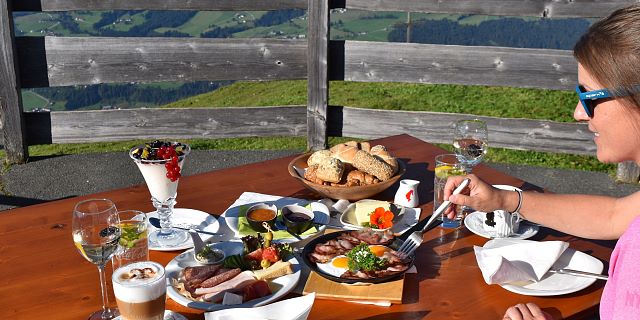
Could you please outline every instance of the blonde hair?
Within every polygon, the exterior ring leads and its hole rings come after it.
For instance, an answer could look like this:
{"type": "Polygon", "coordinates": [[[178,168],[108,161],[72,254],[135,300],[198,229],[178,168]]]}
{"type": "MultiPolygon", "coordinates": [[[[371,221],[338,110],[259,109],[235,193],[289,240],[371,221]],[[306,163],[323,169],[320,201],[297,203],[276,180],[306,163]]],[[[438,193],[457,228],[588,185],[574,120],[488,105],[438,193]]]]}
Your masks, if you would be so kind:
{"type": "MultiPolygon", "coordinates": [[[[631,92],[631,88],[640,84],[640,4],[635,4],[615,11],[603,19],[593,24],[575,45],[573,54],[576,59],[600,84],[607,88],[617,88],[631,92]]],[[[640,112],[640,93],[619,98],[625,107],[633,109],[640,112]]]]}

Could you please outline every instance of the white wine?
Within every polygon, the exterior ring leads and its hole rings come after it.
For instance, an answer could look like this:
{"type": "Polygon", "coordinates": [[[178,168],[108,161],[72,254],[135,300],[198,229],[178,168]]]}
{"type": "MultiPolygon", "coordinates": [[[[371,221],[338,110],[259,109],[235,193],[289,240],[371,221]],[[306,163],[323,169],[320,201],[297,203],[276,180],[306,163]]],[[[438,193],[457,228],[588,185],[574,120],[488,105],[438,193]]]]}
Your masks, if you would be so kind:
{"type": "Polygon", "coordinates": [[[87,259],[89,262],[100,265],[107,263],[112,256],[117,250],[120,237],[120,230],[116,227],[112,226],[108,227],[100,226],[94,226],[81,230],[76,230],[73,234],[74,244],[83,257],[87,259]]]}
{"type": "Polygon", "coordinates": [[[480,163],[487,151],[487,146],[486,142],[480,140],[474,139],[467,138],[463,139],[458,139],[454,140],[453,146],[460,162],[464,163],[467,166],[474,166],[480,163]]]}

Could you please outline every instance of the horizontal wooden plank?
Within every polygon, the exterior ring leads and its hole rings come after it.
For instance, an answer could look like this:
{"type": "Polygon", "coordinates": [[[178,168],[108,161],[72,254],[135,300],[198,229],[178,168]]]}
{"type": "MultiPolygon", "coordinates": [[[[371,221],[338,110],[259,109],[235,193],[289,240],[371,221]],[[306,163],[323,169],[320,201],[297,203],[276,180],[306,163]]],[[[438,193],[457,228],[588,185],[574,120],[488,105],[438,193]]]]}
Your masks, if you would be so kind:
{"type": "Polygon", "coordinates": [[[506,118],[484,117],[472,115],[444,113],[378,110],[344,107],[330,107],[328,123],[328,131],[330,136],[342,136],[366,138],[378,138],[393,135],[407,133],[426,141],[433,143],[453,143],[453,125],[456,120],[474,118],[484,120],[487,124],[489,132],[489,146],[523,150],[529,150],[562,153],[594,155],[596,150],[592,134],[584,123],[563,123],[544,120],[516,119],[506,118]]]}
{"type": "Polygon", "coordinates": [[[554,0],[465,0],[448,1],[430,0],[345,0],[343,6],[350,9],[354,9],[374,11],[397,11],[466,14],[481,14],[486,15],[509,16],[566,17],[602,17],[616,9],[630,5],[637,2],[632,0],[601,1],[597,0],[583,0],[579,1],[567,0],[558,1],[554,0]]]}
{"type": "MultiPolygon", "coordinates": [[[[307,44],[305,40],[261,39],[215,39],[193,38],[128,38],[88,37],[45,37],[44,45],[19,49],[20,61],[28,66],[32,63],[36,66],[46,62],[48,74],[48,83],[42,83],[43,77],[37,72],[26,72],[21,75],[23,87],[31,87],[47,85],[60,86],[125,82],[139,82],[188,81],[305,79],[307,70],[306,50],[307,44]]],[[[32,39],[26,42],[38,42],[32,39]]]]}
{"type": "Polygon", "coordinates": [[[30,130],[28,140],[31,144],[114,141],[137,139],[151,139],[161,137],[167,137],[183,139],[190,138],[218,138],[264,136],[304,136],[306,132],[306,106],[287,106],[281,107],[232,108],[179,109],[138,109],[95,111],[65,111],[46,113],[34,113],[26,118],[28,127],[38,131],[30,130]]]}
{"type": "Polygon", "coordinates": [[[388,43],[357,41],[332,41],[331,52],[330,78],[365,82],[413,82],[417,83],[503,86],[537,88],[572,90],[577,82],[577,64],[570,51],[564,50],[516,48],[500,47],[443,45],[402,43],[388,43]],[[344,55],[344,65],[332,63],[339,60],[344,55]]]}
{"type": "MultiPolygon", "coordinates": [[[[306,106],[284,106],[279,107],[229,108],[181,109],[143,109],[38,113],[27,113],[28,136],[29,144],[109,141],[156,138],[160,136],[178,138],[220,138],[258,136],[304,136],[306,132],[306,106]]],[[[328,117],[328,135],[366,138],[378,138],[397,134],[408,133],[431,143],[452,143],[453,122],[463,118],[477,118],[486,121],[489,129],[489,146],[515,149],[593,155],[596,150],[592,135],[584,123],[562,123],[544,120],[512,119],[444,113],[377,110],[345,107],[330,107],[328,117]]]]}
{"type": "Polygon", "coordinates": [[[221,11],[246,10],[272,10],[292,8],[307,9],[307,0],[201,0],[195,1],[173,0],[111,0],[107,1],[103,0],[11,0],[15,11],[56,11],[79,10],[208,10],[212,11],[217,10],[221,11]]]}

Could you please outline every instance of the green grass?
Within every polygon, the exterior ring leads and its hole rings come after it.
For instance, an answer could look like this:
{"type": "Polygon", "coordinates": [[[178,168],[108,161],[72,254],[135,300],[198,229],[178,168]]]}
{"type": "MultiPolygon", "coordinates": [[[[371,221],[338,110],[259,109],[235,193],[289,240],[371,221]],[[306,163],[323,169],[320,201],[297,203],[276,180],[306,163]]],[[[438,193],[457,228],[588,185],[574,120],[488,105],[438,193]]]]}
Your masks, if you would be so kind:
{"type": "Polygon", "coordinates": [[[33,109],[34,108],[42,108],[47,107],[48,103],[48,100],[33,92],[26,90],[22,90],[22,94],[23,108],[25,111],[29,111],[33,109]]]}

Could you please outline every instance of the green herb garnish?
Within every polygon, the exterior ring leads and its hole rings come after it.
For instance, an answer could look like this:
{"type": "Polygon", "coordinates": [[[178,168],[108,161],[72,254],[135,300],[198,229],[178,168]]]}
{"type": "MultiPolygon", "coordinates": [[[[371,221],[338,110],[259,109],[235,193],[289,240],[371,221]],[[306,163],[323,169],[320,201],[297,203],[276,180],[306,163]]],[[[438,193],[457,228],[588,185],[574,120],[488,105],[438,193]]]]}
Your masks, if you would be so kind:
{"type": "Polygon", "coordinates": [[[119,242],[119,244],[126,248],[133,248],[138,240],[146,236],[146,230],[141,232],[140,232],[137,224],[130,224],[124,223],[120,225],[121,235],[119,242]]]}
{"type": "Polygon", "coordinates": [[[348,266],[351,271],[360,271],[358,270],[371,271],[379,270],[384,268],[385,263],[385,259],[379,258],[370,250],[369,246],[365,243],[360,243],[345,255],[348,257],[348,266]]]}

